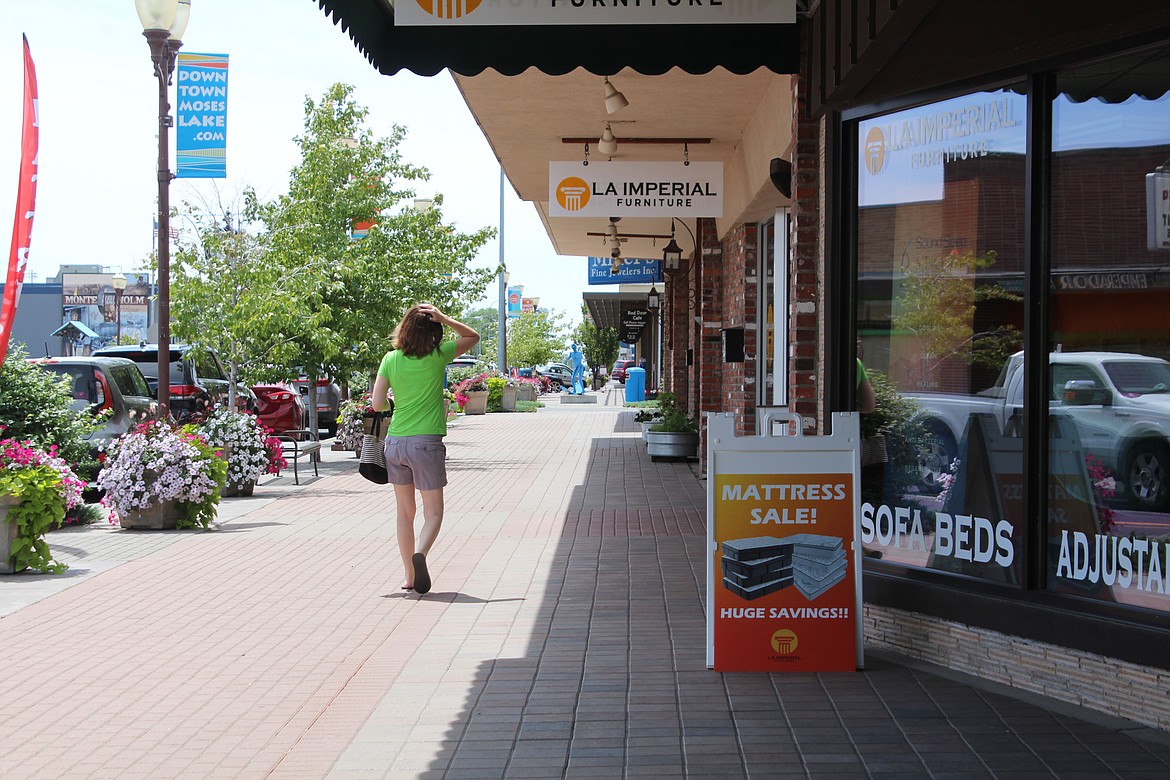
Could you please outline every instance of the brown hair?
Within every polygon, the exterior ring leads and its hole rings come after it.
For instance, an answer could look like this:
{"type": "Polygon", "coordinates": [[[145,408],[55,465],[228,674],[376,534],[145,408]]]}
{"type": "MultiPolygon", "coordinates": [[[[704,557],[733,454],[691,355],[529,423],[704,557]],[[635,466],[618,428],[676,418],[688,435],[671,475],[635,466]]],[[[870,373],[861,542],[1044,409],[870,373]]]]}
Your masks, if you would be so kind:
{"type": "Polygon", "coordinates": [[[406,313],[392,335],[393,346],[409,357],[422,357],[437,350],[443,339],[443,325],[431,319],[429,315],[422,313],[419,308],[419,304],[415,304],[406,313]]]}

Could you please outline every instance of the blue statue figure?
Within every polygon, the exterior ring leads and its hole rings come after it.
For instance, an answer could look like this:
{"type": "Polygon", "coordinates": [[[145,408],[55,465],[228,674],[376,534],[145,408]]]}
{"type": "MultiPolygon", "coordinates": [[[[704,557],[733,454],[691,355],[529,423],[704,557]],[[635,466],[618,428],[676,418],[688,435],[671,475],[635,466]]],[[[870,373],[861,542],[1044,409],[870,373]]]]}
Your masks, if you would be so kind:
{"type": "Polygon", "coordinates": [[[568,356],[568,362],[572,368],[571,385],[570,393],[576,395],[584,395],[583,379],[584,371],[584,357],[577,344],[572,342],[570,354],[568,356]]]}

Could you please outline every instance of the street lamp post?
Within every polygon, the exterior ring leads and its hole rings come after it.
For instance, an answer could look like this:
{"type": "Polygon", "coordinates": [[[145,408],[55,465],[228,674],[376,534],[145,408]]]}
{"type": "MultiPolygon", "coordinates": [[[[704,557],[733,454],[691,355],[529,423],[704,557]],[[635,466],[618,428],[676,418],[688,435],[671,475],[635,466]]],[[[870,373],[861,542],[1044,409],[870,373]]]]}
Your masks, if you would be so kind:
{"type": "Polygon", "coordinates": [[[127,286],[127,279],[121,272],[112,277],[111,283],[115,292],[116,339],[114,344],[120,344],[121,340],[121,298],[124,291],[127,286]]]}
{"type": "Polygon", "coordinates": [[[190,13],[190,0],[135,0],[135,6],[149,46],[159,89],[158,134],[159,145],[157,170],[158,198],[157,264],[158,268],[158,339],[158,403],[164,417],[169,416],[170,360],[169,186],[173,175],[169,167],[169,132],[172,122],[169,112],[169,85],[190,13]]]}

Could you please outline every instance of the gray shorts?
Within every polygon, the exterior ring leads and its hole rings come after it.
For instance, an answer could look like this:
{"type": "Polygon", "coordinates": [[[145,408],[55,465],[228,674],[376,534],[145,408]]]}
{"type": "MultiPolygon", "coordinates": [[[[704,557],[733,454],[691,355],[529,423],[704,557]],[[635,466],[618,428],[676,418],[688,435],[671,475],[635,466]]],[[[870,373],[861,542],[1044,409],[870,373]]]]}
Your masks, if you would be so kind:
{"type": "Polygon", "coordinates": [[[391,483],[406,485],[412,484],[420,490],[431,490],[443,488],[447,483],[445,464],[446,451],[441,434],[400,437],[387,437],[384,443],[387,473],[391,483]]]}

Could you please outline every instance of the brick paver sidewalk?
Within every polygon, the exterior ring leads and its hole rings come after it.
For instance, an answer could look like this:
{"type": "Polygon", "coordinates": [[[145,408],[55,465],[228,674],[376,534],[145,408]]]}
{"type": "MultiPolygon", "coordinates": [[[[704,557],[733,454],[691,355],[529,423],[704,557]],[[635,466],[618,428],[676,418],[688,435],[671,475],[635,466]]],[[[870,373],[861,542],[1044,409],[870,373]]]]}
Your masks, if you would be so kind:
{"type": "Polygon", "coordinates": [[[351,454],[327,453],[320,477],[293,488],[285,477],[261,486],[253,499],[228,499],[219,532],[132,532],[93,527],[50,534],[51,549],[74,568],[61,578],[17,574],[0,579],[0,778],[215,778],[644,777],[735,778],[1168,777],[1170,748],[1130,724],[1101,722],[871,655],[863,674],[715,674],[704,669],[704,494],[692,464],[649,462],[630,412],[611,406],[561,406],[550,397],[540,412],[463,418],[447,437],[450,479],[445,528],[429,560],[435,589],[425,596],[404,592],[393,533],[392,490],[362,481],[351,454]]]}

